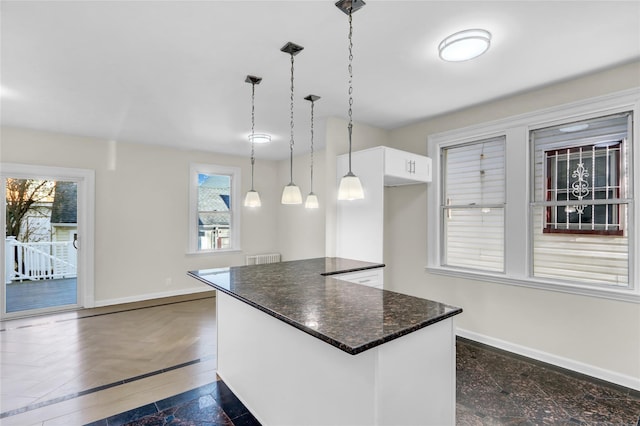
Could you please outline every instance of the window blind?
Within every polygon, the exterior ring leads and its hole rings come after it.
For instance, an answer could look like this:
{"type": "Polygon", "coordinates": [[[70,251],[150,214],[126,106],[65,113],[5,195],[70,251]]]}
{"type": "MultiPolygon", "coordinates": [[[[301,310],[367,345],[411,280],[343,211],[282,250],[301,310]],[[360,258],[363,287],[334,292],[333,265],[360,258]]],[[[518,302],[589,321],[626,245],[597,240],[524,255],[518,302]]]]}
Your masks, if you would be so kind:
{"type": "Polygon", "coordinates": [[[443,231],[443,264],[447,266],[504,272],[504,217],[505,183],[505,136],[493,138],[442,149],[443,179],[443,197],[441,204],[443,231]]]}

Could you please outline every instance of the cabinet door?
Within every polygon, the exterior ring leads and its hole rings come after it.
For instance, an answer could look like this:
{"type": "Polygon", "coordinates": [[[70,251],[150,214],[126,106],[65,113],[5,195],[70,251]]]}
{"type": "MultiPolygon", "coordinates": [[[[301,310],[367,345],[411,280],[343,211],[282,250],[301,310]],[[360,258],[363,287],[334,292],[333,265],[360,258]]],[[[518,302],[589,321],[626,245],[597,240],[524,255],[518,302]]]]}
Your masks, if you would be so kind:
{"type": "Polygon", "coordinates": [[[333,275],[331,277],[336,279],[350,282],[377,288],[383,289],[383,276],[381,268],[376,268],[374,269],[370,269],[363,271],[333,275]]]}
{"type": "Polygon", "coordinates": [[[414,180],[421,182],[431,182],[432,179],[431,174],[431,159],[427,157],[421,155],[413,154],[412,175],[414,180]]]}
{"type": "Polygon", "coordinates": [[[390,148],[385,148],[385,186],[391,186],[402,185],[426,182],[431,182],[431,159],[427,157],[390,148]]]}

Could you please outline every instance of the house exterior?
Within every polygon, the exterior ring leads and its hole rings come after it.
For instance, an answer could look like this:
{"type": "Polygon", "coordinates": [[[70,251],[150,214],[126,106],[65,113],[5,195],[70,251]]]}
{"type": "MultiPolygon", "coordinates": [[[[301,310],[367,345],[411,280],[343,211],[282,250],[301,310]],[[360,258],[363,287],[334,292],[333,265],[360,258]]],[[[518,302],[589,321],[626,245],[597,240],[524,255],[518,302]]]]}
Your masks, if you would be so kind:
{"type": "Polygon", "coordinates": [[[54,199],[51,208],[50,225],[51,223],[51,241],[73,241],[77,236],[77,184],[73,182],[57,181],[54,195],[54,199]]]}

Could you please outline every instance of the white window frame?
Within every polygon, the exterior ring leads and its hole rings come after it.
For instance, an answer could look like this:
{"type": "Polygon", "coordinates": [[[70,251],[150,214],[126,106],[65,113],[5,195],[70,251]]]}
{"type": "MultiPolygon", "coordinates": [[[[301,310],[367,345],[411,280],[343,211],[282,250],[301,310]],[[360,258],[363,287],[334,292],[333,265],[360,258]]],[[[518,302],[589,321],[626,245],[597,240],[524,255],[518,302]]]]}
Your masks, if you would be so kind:
{"type": "Polygon", "coordinates": [[[189,185],[189,217],[188,240],[188,254],[206,254],[225,253],[241,251],[240,242],[241,214],[240,201],[241,179],[241,169],[237,167],[223,166],[211,164],[197,163],[190,164],[189,185]],[[198,249],[198,174],[207,174],[226,175],[231,177],[231,187],[230,191],[231,199],[231,206],[230,241],[229,248],[219,249],[198,249]]]}
{"type": "Polygon", "coordinates": [[[640,197],[640,87],[599,97],[459,129],[427,136],[427,150],[433,161],[434,181],[428,186],[427,207],[427,233],[435,238],[427,238],[427,271],[432,273],[503,284],[537,288],[567,293],[585,295],[640,303],[640,285],[638,279],[640,260],[640,238],[635,236],[640,225],[640,209],[637,204],[640,197]],[[535,129],[618,113],[633,111],[634,117],[631,156],[631,189],[632,201],[629,205],[629,214],[633,221],[633,228],[629,230],[629,288],[612,288],[532,278],[532,258],[531,237],[532,219],[529,213],[531,188],[530,179],[531,174],[529,132],[535,129]],[[505,215],[505,273],[499,273],[462,270],[441,265],[441,239],[442,221],[440,216],[441,184],[441,164],[440,151],[444,147],[480,140],[501,135],[506,135],[506,177],[507,181],[505,215]]]}

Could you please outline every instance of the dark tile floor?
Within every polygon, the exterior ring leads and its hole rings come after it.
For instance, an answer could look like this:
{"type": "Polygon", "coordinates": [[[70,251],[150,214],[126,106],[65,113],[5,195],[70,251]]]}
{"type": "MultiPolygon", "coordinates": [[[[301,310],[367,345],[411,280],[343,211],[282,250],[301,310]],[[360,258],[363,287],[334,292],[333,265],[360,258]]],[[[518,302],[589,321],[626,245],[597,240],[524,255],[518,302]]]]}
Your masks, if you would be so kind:
{"type": "Polygon", "coordinates": [[[596,379],[464,339],[457,338],[457,397],[456,424],[461,425],[613,425],[623,425],[640,426],[640,392],[601,381],[596,379]]]}
{"type": "MultiPolygon", "coordinates": [[[[464,339],[457,338],[457,402],[456,425],[591,425],[595,426],[618,425],[640,426],[640,392],[601,381],[464,339]]],[[[129,425],[134,426],[164,425],[195,426],[215,425],[244,426],[260,424],[221,380],[197,389],[93,423],[97,426],[129,425]]]]}
{"type": "Polygon", "coordinates": [[[119,426],[123,425],[136,426],[160,426],[164,425],[181,426],[260,426],[260,424],[227,386],[223,381],[219,380],[210,384],[122,413],[98,421],[85,426],[119,426]]]}

